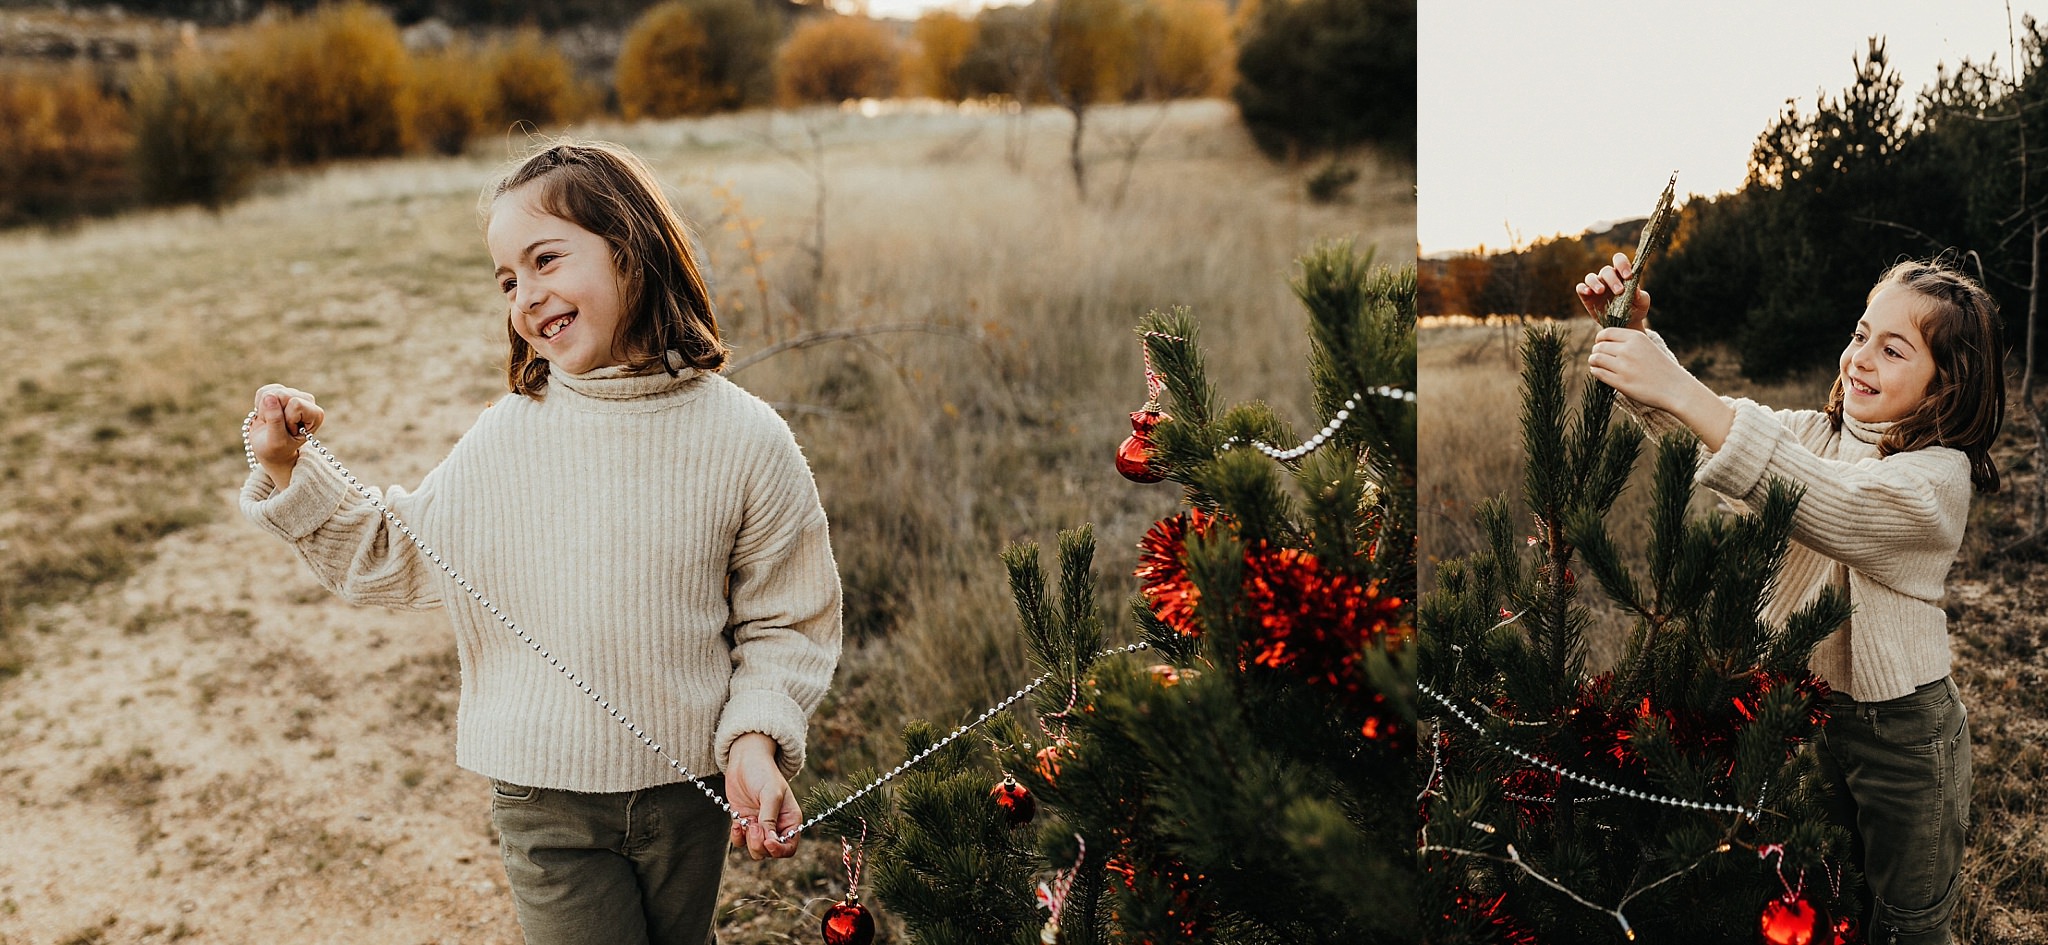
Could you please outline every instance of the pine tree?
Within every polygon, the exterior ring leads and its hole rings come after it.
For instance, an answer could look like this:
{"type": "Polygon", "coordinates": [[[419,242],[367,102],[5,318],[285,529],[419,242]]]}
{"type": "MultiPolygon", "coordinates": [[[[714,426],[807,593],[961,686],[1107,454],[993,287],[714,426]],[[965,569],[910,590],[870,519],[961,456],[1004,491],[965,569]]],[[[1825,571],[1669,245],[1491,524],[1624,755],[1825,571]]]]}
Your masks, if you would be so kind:
{"type": "MultiPolygon", "coordinates": [[[[1523,347],[1524,494],[1535,534],[1520,537],[1506,496],[1482,504],[1477,514],[1488,544],[1481,552],[1439,566],[1437,587],[1419,609],[1422,688],[1434,719],[1421,851],[1431,942],[1606,942],[1740,942],[1756,940],[1761,916],[1803,919],[1805,908],[1838,916],[1856,914],[1859,879],[1846,867],[1848,836],[1825,821],[1811,753],[1800,749],[1824,723],[1826,687],[1805,668],[1810,651],[1850,615],[1842,592],[1826,592],[1777,627],[1761,619],[1789,544],[1799,490],[1778,481],[1748,514],[1689,517],[1700,447],[1688,432],[1658,442],[1645,563],[1625,562],[1606,520],[1637,459],[1643,434],[1614,418],[1615,391],[1588,378],[1575,413],[1567,411],[1564,332],[1531,328],[1523,347]],[[1589,673],[1585,637],[1592,620],[1573,568],[1581,563],[1633,626],[1624,655],[1609,672],[1589,673]]],[[[1635,279],[1619,295],[1606,323],[1619,325],[1653,254],[1670,189],[1639,246],[1635,279]]],[[[1812,942],[1834,942],[1834,924],[1821,914],[1812,942]]]]}
{"type": "MultiPolygon", "coordinates": [[[[1041,942],[1048,915],[1031,901],[1034,879],[1063,894],[1056,938],[1067,945],[1125,942],[1411,942],[1419,931],[1412,846],[1418,776],[1413,708],[1414,272],[1371,267],[1370,256],[1339,242],[1306,254],[1293,287],[1311,316],[1313,399],[1327,431],[1284,460],[1269,455],[1302,440],[1263,402],[1218,411],[1190,314],[1149,313],[1139,331],[1164,384],[1166,418],[1152,432],[1151,470],[1183,486],[1191,508],[1155,525],[1140,548],[1144,596],[1132,602],[1132,624],[1141,641],[1102,653],[1106,624],[1096,604],[1093,533],[1084,526],[1060,535],[1055,588],[1031,544],[1004,552],[1022,632],[1045,680],[1029,693],[1030,720],[999,712],[978,734],[952,742],[853,807],[868,825],[872,889],[921,945],[1041,942]],[[991,791],[1007,776],[1030,795],[1037,816],[1016,826],[991,791]]],[[[911,758],[925,752],[940,731],[920,722],[905,734],[911,758]]],[[[838,817],[834,826],[853,840],[855,818],[838,817]]],[[[839,801],[829,794],[812,797],[811,810],[839,801]]]]}

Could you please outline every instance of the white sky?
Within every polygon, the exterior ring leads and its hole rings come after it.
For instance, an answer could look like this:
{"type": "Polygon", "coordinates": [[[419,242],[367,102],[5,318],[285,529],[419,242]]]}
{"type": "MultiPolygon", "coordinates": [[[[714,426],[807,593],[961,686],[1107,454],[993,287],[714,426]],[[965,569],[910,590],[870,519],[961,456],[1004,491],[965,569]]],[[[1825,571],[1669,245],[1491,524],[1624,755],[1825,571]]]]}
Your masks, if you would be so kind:
{"type": "MultiPolygon", "coordinates": [[[[1850,83],[1869,36],[1883,35],[1907,103],[1933,79],[1937,62],[2009,60],[2005,6],[1988,0],[1800,0],[1796,2],[1623,0],[1421,0],[1419,6],[1418,239],[1422,253],[1508,244],[1511,226],[1523,242],[1561,233],[1577,234],[1595,223],[1647,215],[1670,172],[1677,170],[1679,195],[1727,192],[1741,186],[1751,145],[1790,97],[1810,113],[1820,92],[1833,96],[1850,83]]],[[[2013,23],[2028,12],[2042,18],[2048,0],[2014,0],[2013,23]]]]}
{"type": "MultiPolygon", "coordinates": [[[[951,10],[971,18],[983,7],[1002,5],[1026,0],[920,0],[867,0],[864,4],[869,15],[878,18],[890,18],[914,20],[928,10],[939,9],[951,10]]],[[[841,9],[848,9],[860,5],[859,0],[835,0],[834,7],[841,9]]]]}

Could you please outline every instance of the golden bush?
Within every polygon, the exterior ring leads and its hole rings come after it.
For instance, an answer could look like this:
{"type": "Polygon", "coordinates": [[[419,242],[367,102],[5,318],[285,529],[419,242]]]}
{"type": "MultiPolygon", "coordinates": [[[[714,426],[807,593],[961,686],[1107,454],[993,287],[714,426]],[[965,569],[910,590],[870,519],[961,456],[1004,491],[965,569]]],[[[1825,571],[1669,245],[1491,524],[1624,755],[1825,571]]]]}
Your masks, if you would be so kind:
{"type": "Polygon", "coordinates": [[[960,68],[977,42],[977,23],[952,11],[934,10],[926,13],[917,20],[911,33],[918,49],[906,67],[906,78],[913,77],[917,91],[935,98],[957,101],[967,96],[960,75],[960,68]]]}
{"type": "Polygon", "coordinates": [[[131,88],[135,138],[132,162],[143,200],[154,203],[196,202],[216,209],[242,193],[259,168],[251,147],[237,91],[221,71],[190,50],[175,55],[168,63],[143,62],[131,88]]]}
{"type": "Polygon", "coordinates": [[[1232,19],[1222,0],[1147,0],[1137,16],[1137,95],[1153,99],[1221,96],[1227,94],[1234,81],[1235,44],[1232,38],[1232,19]]]}
{"type": "Polygon", "coordinates": [[[778,98],[785,103],[828,102],[893,95],[900,83],[902,62],[894,34],[885,26],[864,16],[828,16],[811,20],[796,29],[781,49],[776,60],[778,98]]]}
{"type": "Polygon", "coordinates": [[[494,113],[495,95],[484,60],[472,47],[457,42],[441,50],[417,56],[410,63],[407,97],[407,142],[411,147],[448,155],[461,154],[473,137],[482,132],[494,113]]]}
{"type": "Polygon", "coordinates": [[[494,44],[488,57],[487,70],[494,97],[492,120],[501,130],[515,122],[528,122],[539,127],[553,126],[575,120],[583,114],[585,96],[576,79],[572,66],[557,46],[548,40],[538,29],[529,27],[518,30],[510,39],[494,44]]]}
{"type": "Polygon", "coordinates": [[[685,3],[671,2],[652,7],[637,21],[623,42],[616,66],[615,83],[621,112],[628,119],[676,117],[713,111],[719,97],[708,81],[709,36],[685,3]]]}
{"type": "Polygon", "coordinates": [[[266,158],[309,163],[335,157],[395,154],[405,143],[405,117],[410,68],[397,28],[385,12],[356,0],[261,24],[244,30],[233,42],[225,58],[228,76],[245,92],[253,141],[266,158]]]}
{"type": "Polygon", "coordinates": [[[127,159],[132,140],[127,111],[121,100],[104,88],[99,77],[85,66],[57,69],[16,66],[0,72],[0,225],[63,219],[77,214],[110,210],[132,199],[134,190],[127,159]]]}

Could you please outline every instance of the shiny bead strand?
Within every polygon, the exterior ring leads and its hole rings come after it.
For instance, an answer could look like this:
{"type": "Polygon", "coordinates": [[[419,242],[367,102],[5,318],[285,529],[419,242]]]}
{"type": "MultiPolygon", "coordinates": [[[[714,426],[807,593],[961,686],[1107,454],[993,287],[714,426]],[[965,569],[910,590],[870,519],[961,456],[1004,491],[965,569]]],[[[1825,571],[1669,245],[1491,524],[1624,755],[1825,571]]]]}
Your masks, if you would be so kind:
{"type": "MultiPolygon", "coordinates": [[[[351,473],[318,439],[306,434],[305,444],[315,450],[324,462],[363,497],[420,552],[523,643],[553,667],[676,772],[682,775],[743,827],[750,819],[737,814],[728,801],[680,762],[530,635],[464,578],[351,473]]],[[[828,818],[1003,711],[1048,681],[1053,674],[1047,672],[951,733],[827,809],[777,837],[784,842],[828,818]]],[[[250,435],[257,412],[251,411],[241,425],[246,460],[252,471],[259,468],[250,435]]],[[[1095,658],[1139,652],[1150,645],[1140,642],[1102,650],[1095,658]]]]}
{"type": "MultiPolygon", "coordinates": [[[[1766,781],[1755,811],[1737,805],[1689,800],[1660,795],[1610,784],[1601,780],[1576,773],[1509,745],[1496,742],[1497,747],[1530,764],[1563,778],[1569,779],[1609,794],[1685,809],[1714,813],[1734,813],[1753,822],[1761,818],[1764,795],[1769,788],[1766,781]]],[[[1474,732],[1484,735],[1484,728],[1459,706],[1427,684],[1417,680],[1418,689],[1442,705],[1474,732]]]]}
{"type": "MultiPolygon", "coordinates": [[[[1352,411],[1358,409],[1358,401],[1362,394],[1355,394],[1348,398],[1332,419],[1306,441],[1290,449],[1281,449],[1259,440],[1252,440],[1250,445],[1262,453],[1276,460],[1291,461],[1313,452],[1335,436],[1349,418],[1352,411]]],[[[1390,386],[1380,386],[1367,390],[1372,394],[1407,403],[1415,403],[1415,392],[1390,386]]],[[[1222,444],[1221,449],[1228,451],[1242,441],[1237,437],[1230,437],[1222,444]]]]}

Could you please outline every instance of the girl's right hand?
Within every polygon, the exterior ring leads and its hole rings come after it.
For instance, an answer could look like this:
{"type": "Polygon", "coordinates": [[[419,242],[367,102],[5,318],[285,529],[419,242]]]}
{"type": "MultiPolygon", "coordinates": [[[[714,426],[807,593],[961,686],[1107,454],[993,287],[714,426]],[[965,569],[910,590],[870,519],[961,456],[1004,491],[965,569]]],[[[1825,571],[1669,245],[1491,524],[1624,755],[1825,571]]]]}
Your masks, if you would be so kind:
{"type": "Polygon", "coordinates": [[[288,486],[302,445],[306,437],[319,429],[324,419],[324,412],[317,404],[312,394],[277,384],[268,384],[258,390],[255,397],[255,417],[250,428],[250,445],[258,462],[280,490],[288,486]]]}
{"type": "MultiPolygon", "coordinates": [[[[1579,300],[1589,316],[1600,322],[1604,319],[1609,302],[1623,291],[1625,283],[1632,273],[1632,265],[1626,254],[1616,253],[1611,264],[1594,273],[1590,273],[1575,287],[1579,300]]],[[[1627,327],[1638,330],[1648,330],[1647,313],[1650,307],[1650,295],[1639,288],[1632,303],[1627,327]]]]}

